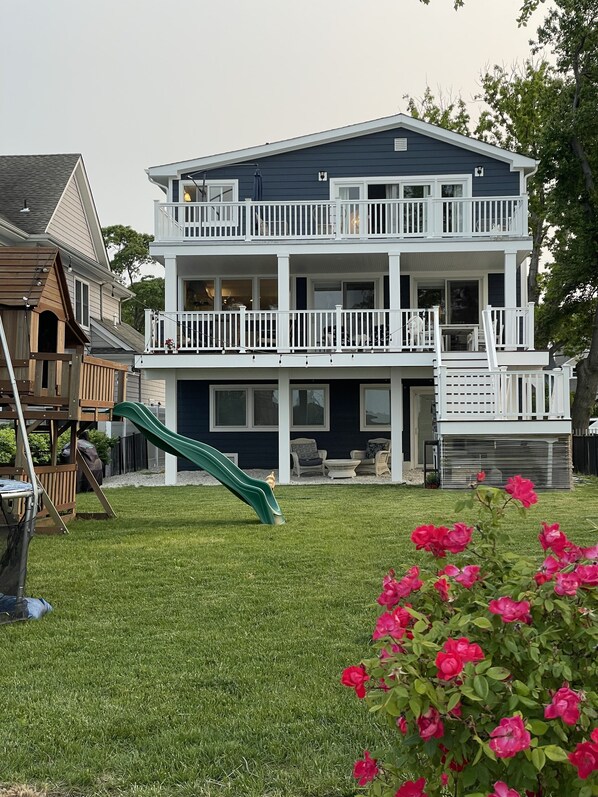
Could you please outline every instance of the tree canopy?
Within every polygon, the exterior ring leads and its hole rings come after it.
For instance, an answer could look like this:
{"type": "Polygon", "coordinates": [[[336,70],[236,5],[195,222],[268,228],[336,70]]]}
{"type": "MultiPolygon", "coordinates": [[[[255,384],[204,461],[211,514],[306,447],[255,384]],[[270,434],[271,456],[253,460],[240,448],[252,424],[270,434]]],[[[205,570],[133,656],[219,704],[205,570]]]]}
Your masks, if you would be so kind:
{"type": "Polygon", "coordinates": [[[130,290],[136,295],[122,305],[122,320],[130,325],[143,334],[145,327],[145,309],[158,310],[164,310],[164,278],[160,277],[144,277],[139,281],[134,283],[129,286],[130,290]]]}
{"type": "Polygon", "coordinates": [[[128,281],[129,286],[139,278],[141,266],[146,264],[155,262],[149,253],[149,245],[154,239],[152,235],[137,232],[129,226],[121,225],[112,225],[102,229],[105,245],[107,249],[113,273],[123,282],[128,281]]]}

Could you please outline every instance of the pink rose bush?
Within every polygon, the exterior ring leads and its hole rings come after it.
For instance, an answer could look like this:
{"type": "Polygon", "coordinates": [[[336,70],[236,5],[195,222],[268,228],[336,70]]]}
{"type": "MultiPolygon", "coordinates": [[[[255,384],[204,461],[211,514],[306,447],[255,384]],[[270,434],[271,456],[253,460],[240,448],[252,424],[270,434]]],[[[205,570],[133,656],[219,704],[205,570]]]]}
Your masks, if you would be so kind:
{"type": "Polygon", "coordinates": [[[359,786],[367,788],[373,797],[565,797],[596,797],[598,788],[598,546],[584,547],[573,542],[558,524],[541,523],[537,562],[519,555],[516,544],[502,545],[509,538],[501,525],[508,512],[523,518],[538,502],[531,482],[518,475],[508,480],[504,490],[486,486],[481,472],[471,493],[458,506],[458,510],[480,510],[476,522],[457,521],[451,525],[423,524],[412,531],[411,540],[429,564],[418,563],[398,574],[391,570],[384,578],[377,602],[382,609],[372,627],[372,656],[345,669],[341,679],[390,730],[394,748],[391,755],[383,748],[356,760],[353,773],[359,786]]]}

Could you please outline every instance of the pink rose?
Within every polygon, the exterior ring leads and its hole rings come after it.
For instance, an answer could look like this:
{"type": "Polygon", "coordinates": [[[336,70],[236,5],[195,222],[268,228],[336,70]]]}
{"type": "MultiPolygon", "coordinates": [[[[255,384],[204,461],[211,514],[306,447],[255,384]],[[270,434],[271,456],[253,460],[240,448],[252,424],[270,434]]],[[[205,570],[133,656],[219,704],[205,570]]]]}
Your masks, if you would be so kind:
{"type": "Polygon", "coordinates": [[[574,596],[577,594],[577,590],[580,586],[580,580],[574,572],[566,573],[559,572],[556,576],[556,583],[554,589],[555,593],[562,596],[574,596]]]}
{"type": "Polygon", "coordinates": [[[574,573],[583,587],[593,587],[598,586],[598,564],[594,564],[590,565],[579,565],[575,568],[574,573]]]}
{"type": "Polygon", "coordinates": [[[533,490],[534,484],[530,480],[526,479],[519,475],[509,478],[505,487],[505,491],[512,496],[513,499],[518,501],[526,508],[537,502],[537,496],[533,490]]]}
{"type": "Polygon", "coordinates": [[[462,571],[454,565],[451,564],[447,565],[441,570],[438,573],[439,576],[446,575],[452,577],[458,576],[462,571]]]}
{"type": "Polygon", "coordinates": [[[393,797],[429,797],[423,790],[426,784],[426,780],[422,777],[416,781],[406,781],[398,790],[393,797]]]}
{"type": "Polygon", "coordinates": [[[449,653],[440,651],[436,657],[435,663],[437,667],[437,677],[442,680],[451,680],[461,673],[463,669],[464,663],[461,657],[456,653],[449,653]]]}
{"type": "Polygon", "coordinates": [[[474,565],[468,565],[463,568],[460,574],[455,577],[455,581],[456,581],[469,590],[476,581],[480,580],[479,572],[480,574],[480,566],[474,565]]]}
{"type": "Polygon", "coordinates": [[[449,639],[444,644],[443,649],[445,652],[458,655],[462,659],[464,663],[471,662],[477,662],[484,659],[484,654],[480,646],[475,643],[471,643],[467,637],[462,637],[457,640],[449,639]]]}
{"type": "Polygon", "coordinates": [[[464,522],[456,522],[453,527],[445,536],[445,548],[452,553],[459,553],[465,550],[470,543],[473,531],[473,527],[468,527],[464,522]]]}
{"type": "Polygon", "coordinates": [[[408,731],[408,725],[406,720],[404,716],[400,716],[396,721],[397,728],[398,728],[400,732],[404,735],[406,735],[408,731]]]}
{"type": "Polygon", "coordinates": [[[394,607],[399,601],[401,596],[397,593],[398,583],[394,578],[394,571],[391,570],[384,578],[383,581],[382,592],[377,599],[379,605],[386,606],[390,609],[394,607]]]}
{"type": "Polygon", "coordinates": [[[441,776],[441,783],[444,787],[445,786],[448,784],[449,780],[449,776],[445,773],[444,772],[441,776]]]}
{"type": "Polygon", "coordinates": [[[436,527],[430,524],[417,527],[413,532],[410,539],[415,543],[417,549],[427,550],[435,556],[440,558],[445,557],[446,553],[444,541],[445,537],[448,532],[448,528],[444,527],[436,527]]]}
{"type": "Polygon", "coordinates": [[[447,580],[444,578],[440,578],[433,585],[434,589],[438,592],[440,596],[442,601],[449,601],[449,589],[447,580]]]}
{"type": "Polygon", "coordinates": [[[499,724],[490,734],[491,739],[489,745],[498,758],[510,758],[516,755],[520,751],[529,748],[531,741],[530,733],[526,731],[521,717],[517,715],[512,717],[502,719],[499,724]]]}
{"type": "Polygon", "coordinates": [[[371,758],[367,749],[364,753],[364,759],[361,759],[355,762],[353,773],[353,777],[358,780],[359,786],[365,786],[375,778],[379,771],[377,764],[377,760],[371,758]]]}
{"type": "Polygon", "coordinates": [[[567,684],[563,684],[563,686],[553,695],[551,703],[545,708],[544,715],[545,719],[554,719],[560,716],[566,725],[575,725],[579,719],[580,715],[579,705],[581,701],[580,694],[570,689],[567,684]]]}
{"type": "Polygon", "coordinates": [[[488,608],[490,612],[501,616],[504,623],[518,622],[531,623],[530,604],[528,601],[516,601],[508,597],[501,597],[500,599],[490,601],[488,608]]]}
{"type": "Polygon", "coordinates": [[[547,523],[542,522],[543,529],[538,538],[544,550],[552,549],[558,554],[565,547],[569,541],[565,534],[560,529],[559,524],[548,525],[547,523]]]}
{"type": "Polygon", "coordinates": [[[598,544],[591,547],[581,549],[582,555],[583,558],[591,560],[598,559],[598,544]]]}
{"type": "Polygon", "coordinates": [[[568,758],[570,762],[578,771],[578,777],[585,780],[593,772],[598,770],[598,736],[595,729],[592,734],[592,739],[596,738],[594,742],[585,741],[577,745],[574,752],[569,754],[568,758]]]}
{"type": "Polygon", "coordinates": [[[520,793],[515,790],[508,787],[507,784],[502,781],[497,781],[494,785],[494,792],[487,797],[520,797],[520,793]]]}
{"type": "Polygon", "coordinates": [[[388,636],[399,640],[405,635],[406,629],[402,626],[400,618],[397,618],[394,612],[386,612],[378,617],[375,630],[372,637],[375,640],[388,636]]]}
{"type": "Polygon", "coordinates": [[[397,591],[401,598],[407,597],[412,591],[416,591],[420,589],[424,582],[419,579],[419,568],[414,565],[400,581],[397,586],[397,591]]]}
{"type": "Polygon", "coordinates": [[[416,722],[420,736],[425,742],[433,738],[441,738],[444,734],[444,727],[438,711],[431,706],[428,711],[418,717],[416,722]]]}
{"type": "Polygon", "coordinates": [[[355,690],[357,697],[361,699],[365,697],[365,682],[369,680],[370,676],[367,674],[363,665],[351,666],[345,669],[342,674],[341,681],[342,684],[355,690]]]}

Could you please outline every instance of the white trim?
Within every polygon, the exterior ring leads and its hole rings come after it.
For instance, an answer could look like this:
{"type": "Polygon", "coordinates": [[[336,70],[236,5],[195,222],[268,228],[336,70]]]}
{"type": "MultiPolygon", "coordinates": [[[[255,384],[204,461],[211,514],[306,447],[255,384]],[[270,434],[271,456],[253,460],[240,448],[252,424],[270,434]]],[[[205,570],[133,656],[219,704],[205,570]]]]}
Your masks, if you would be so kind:
{"type": "Polygon", "coordinates": [[[391,387],[390,383],[371,383],[367,384],[360,384],[360,397],[359,412],[360,432],[377,432],[375,431],[385,432],[391,431],[392,427],[390,420],[388,425],[367,425],[365,395],[366,390],[385,390],[389,396],[389,413],[391,402],[391,387]]]}
{"type": "Polygon", "coordinates": [[[292,432],[299,431],[330,431],[330,387],[329,383],[317,384],[295,384],[290,384],[290,427],[292,432]],[[293,390],[324,390],[324,423],[321,425],[312,424],[308,425],[297,425],[293,424],[293,390]]]}
{"type": "MultiPolygon", "coordinates": [[[[73,299],[75,319],[85,330],[90,330],[91,318],[90,297],[91,293],[90,288],[90,283],[77,276],[74,276],[73,287],[73,299]],[[77,283],[79,283],[87,288],[87,317],[86,321],[82,318],[77,318],[77,283]]],[[[83,293],[82,291],[81,300],[81,315],[83,315],[83,293]]]]}
{"type": "Polygon", "coordinates": [[[211,384],[209,387],[209,431],[222,433],[225,432],[254,432],[277,431],[279,425],[261,425],[259,426],[254,424],[254,392],[260,390],[270,390],[278,392],[278,384],[257,384],[253,385],[241,384],[211,384]],[[232,390],[245,391],[245,411],[246,421],[245,425],[231,426],[217,426],[215,422],[216,416],[216,408],[215,397],[217,392],[232,390]]]}
{"type": "MultiPolygon", "coordinates": [[[[336,200],[336,188],[345,185],[352,185],[367,189],[367,185],[432,185],[431,198],[440,198],[439,188],[441,184],[464,183],[464,198],[472,198],[472,174],[447,174],[419,175],[394,175],[379,177],[364,176],[360,177],[346,177],[330,178],[330,200],[336,200]]],[[[367,200],[367,196],[360,196],[360,200],[355,201],[367,200]]]]}
{"type": "MultiPolygon", "coordinates": [[[[190,160],[154,166],[146,170],[150,180],[158,182],[160,177],[167,178],[186,172],[193,172],[208,168],[234,164],[240,161],[263,158],[269,156],[353,138],[373,133],[400,128],[427,136],[482,155],[510,163],[512,171],[519,169],[534,169],[538,163],[533,159],[442,128],[404,114],[399,114],[391,116],[285,140],[273,143],[190,160]]],[[[401,153],[394,153],[398,159],[401,153]]]]}
{"type": "Polygon", "coordinates": [[[416,410],[418,403],[418,398],[422,395],[431,395],[434,397],[435,388],[432,386],[420,386],[410,386],[410,424],[411,430],[410,434],[411,468],[423,468],[423,462],[418,463],[418,446],[419,440],[417,420],[418,416],[416,410]]]}

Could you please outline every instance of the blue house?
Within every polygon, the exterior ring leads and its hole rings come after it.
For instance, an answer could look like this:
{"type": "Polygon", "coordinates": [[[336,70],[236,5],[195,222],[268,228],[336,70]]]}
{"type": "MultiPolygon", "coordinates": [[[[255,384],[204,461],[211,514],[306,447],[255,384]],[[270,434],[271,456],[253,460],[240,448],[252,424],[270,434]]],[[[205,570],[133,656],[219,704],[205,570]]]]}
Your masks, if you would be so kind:
{"type": "MultiPolygon", "coordinates": [[[[571,473],[568,373],[547,368],[547,353],[534,348],[534,306],[527,301],[527,261],[532,244],[528,233],[526,184],[537,162],[402,114],[281,142],[149,168],[149,179],[163,190],[166,199],[155,203],[155,239],[151,253],[166,266],[165,312],[147,314],[145,354],[137,363],[149,376],[166,380],[167,426],[235,455],[241,468],[278,468],[280,484],[291,481],[291,440],[313,438],[330,459],[346,459],[372,439],[387,438],[392,482],[401,482],[403,469],[420,467],[434,456],[445,486],[463,487],[482,469],[497,483],[519,472],[541,487],[569,488],[571,473]]],[[[176,459],[167,457],[166,481],[176,483],[176,459]]]]}

